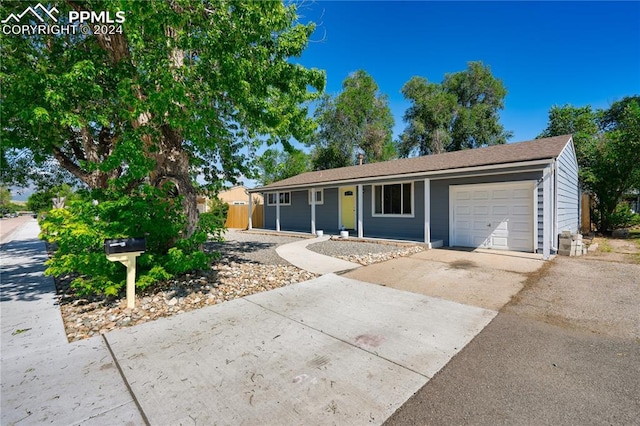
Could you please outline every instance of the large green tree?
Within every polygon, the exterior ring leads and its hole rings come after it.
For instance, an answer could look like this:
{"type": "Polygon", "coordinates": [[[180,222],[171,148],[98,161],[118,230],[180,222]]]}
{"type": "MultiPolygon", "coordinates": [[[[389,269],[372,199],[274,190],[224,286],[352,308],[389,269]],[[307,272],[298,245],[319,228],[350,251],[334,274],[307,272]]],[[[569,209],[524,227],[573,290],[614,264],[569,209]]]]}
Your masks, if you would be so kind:
{"type": "Polygon", "coordinates": [[[407,124],[398,144],[398,149],[401,156],[422,155],[467,149],[506,143],[507,139],[511,137],[511,132],[505,130],[499,122],[499,111],[504,108],[504,101],[507,91],[501,80],[494,77],[489,67],[479,62],[470,62],[466,70],[446,75],[442,83],[429,83],[426,78],[417,76],[409,80],[402,88],[403,95],[412,104],[405,113],[404,120],[407,124]]]}
{"type": "MultiPolygon", "coordinates": [[[[144,182],[159,188],[170,182],[175,189],[169,194],[180,195],[188,221],[186,236],[193,231],[197,222],[195,170],[204,174],[207,181],[230,180],[248,172],[249,166],[245,147],[266,139],[271,144],[294,137],[303,141],[314,131],[314,123],[308,116],[305,103],[316,98],[324,85],[324,72],[299,65],[290,59],[301,54],[314,28],[313,24],[299,24],[295,5],[278,2],[159,0],[146,2],[119,0],[57,1],[46,2],[48,9],[57,8],[58,25],[67,25],[70,11],[109,12],[113,18],[118,11],[124,12],[125,22],[116,25],[112,34],[78,32],[74,34],[1,35],[0,66],[3,167],[12,163],[7,158],[18,150],[28,148],[36,165],[53,159],[89,187],[95,189],[114,187],[124,195],[144,182]]],[[[0,16],[20,15],[28,3],[3,1],[0,7],[0,16]]],[[[24,14],[21,23],[39,24],[32,14],[24,14]]]]}
{"type": "Polygon", "coordinates": [[[357,160],[357,155],[362,153],[364,162],[374,162],[388,160],[396,155],[392,137],[392,131],[394,123],[387,96],[380,93],[374,78],[362,69],[351,74],[343,81],[342,90],[335,98],[325,95],[314,114],[320,126],[313,141],[313,163],[315,169],[326,169],[354,165],[357,160]]]}
{"type": "Polygon", "coordinates": [[[311,157],[301,150],[293,148],[288,151],[280,151],[273,148],[268,149],[258,158],[257,163],[259,169],[258,176],[258,180],[260,184],[265,185],[297,175],[311,170],[311,157]]]}
{"type": "Polygon", "coordinates": [[[546,137],[572,133],[579,165],[579,175],[582,188],[595,195],[595,215],[597,229],[604,232],[610,231],[616,227],[624,224],[624,218],[620,216],[619,204],[624,194],[634,189],[640,190],[640,96],[631,96],[614,103],[606,110],[593,110],[590,106],[582,107],[574,107],[570,105],[552,107],[549,113],[549,124],[539,137],[546,137]]]}

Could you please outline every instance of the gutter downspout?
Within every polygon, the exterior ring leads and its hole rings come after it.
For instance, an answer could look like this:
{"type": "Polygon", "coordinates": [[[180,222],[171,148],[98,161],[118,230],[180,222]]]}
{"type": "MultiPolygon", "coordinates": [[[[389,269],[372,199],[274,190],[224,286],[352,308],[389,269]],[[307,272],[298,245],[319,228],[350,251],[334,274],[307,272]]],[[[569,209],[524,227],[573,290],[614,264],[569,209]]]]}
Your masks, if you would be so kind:
{"type": "Polygon", "coordinates": [[[551,180],[552,176],[552,164],[544,169],[542,180],[543,196],[543,227],[542,231],[543,237],[543,260],[549,260],[551,252],[551,244],[553,228],[553,224],[548,222],[553,218],[553,212],[550,210],[553,203],[551,196],[552,188],[552,184],[551,180]]]}
{"type": "Polygon", "coordinates": [[[551,244],[551,248],[556,254],[558,251],[558,242],[557,238],[559,233],[558,232],[558,186],[557,159],[554,160],[551,166],[551,177],[553,180],[553,189],[554,193],[553,198],[553,231],[551,244]]]}

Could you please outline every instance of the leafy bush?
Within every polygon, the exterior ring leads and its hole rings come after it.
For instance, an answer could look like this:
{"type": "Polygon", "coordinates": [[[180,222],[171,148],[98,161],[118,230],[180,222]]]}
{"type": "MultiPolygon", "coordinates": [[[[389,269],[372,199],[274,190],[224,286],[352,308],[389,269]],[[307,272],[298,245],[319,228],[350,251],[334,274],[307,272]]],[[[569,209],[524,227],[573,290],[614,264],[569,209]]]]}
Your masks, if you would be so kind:
{"type": "MultiPolygon", "coordinates": [[[[633,212],[628,204],[624,202],[617,204],[615,209],[609,214],[604,213],[604,223],[609,223],[609,229],[598,229],[602,232],[610,232],[617,229],[628,228],[638,225],[640,225],[640,214],[633,212]]],[[[601,212],[597,207],[592,210],[591,215],[592,221],[595,223],[600,223],[601,219],[601,212]]]]}
{"type": "Polygon", "coordinates": [[[72,201],[65,209],[52,209],[41,224],[42,232],[41,237],[58,247],[53,256],[48,262],[46,274],[56,276],[71,274],[76,276],[71,285],[81,295],[97,295],[116,296],[126,285],[126,268],[118,262],[107,261],[104,251],[104,240],[113,238],[146,237],[146,250],[137,260],[137,288],[144,289],[155,283],[189,271],[208,268],[212,257],[199,250],[209,231],[217,232],[207,226],[207,230],[199,229],[188,239],[179,238],[186,225],[179,198],[175,199],[168,197],[167,191],[144,185],[136,193],[124,195],[111,192],[95,192],[88,198],[72,201]]]}
{"type": "Polygon", "coordinates": [[[221,229],[225,227],[226,222],[229,208],[229,205],[221,200],[216,197],[209,200],[210,212],[206,214],[211,215],[211,220],[208,222],[210,226],[217,229],[221,229]]]}
{"type": "Polygon", "coordinates": [[[209,202],[210,211],[200,215],[200,228],[216,239],[220,239],[225,229],[229,205],[216,197],[211,199],[209,202]]]}
{"type": "Polygon", "coordinates": [[[615,210],[612,213],[609,219],[613,229],[628,228],[640,224],[640,214],[634,213],[628,204],[623,202],[617,205],[615,210]]]}

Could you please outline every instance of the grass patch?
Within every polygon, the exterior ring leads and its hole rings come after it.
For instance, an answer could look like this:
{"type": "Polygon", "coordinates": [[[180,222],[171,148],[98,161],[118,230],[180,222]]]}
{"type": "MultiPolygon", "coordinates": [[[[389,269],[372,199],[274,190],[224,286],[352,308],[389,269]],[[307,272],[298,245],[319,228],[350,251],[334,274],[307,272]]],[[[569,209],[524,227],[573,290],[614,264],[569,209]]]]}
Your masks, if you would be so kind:
{"type": "Polygon", "coordinates": [[[613,250],[611,246],[607,240],[604,239],[599,242],[599,251],[603,252],[608,253],[612,252],[613,250]]]}

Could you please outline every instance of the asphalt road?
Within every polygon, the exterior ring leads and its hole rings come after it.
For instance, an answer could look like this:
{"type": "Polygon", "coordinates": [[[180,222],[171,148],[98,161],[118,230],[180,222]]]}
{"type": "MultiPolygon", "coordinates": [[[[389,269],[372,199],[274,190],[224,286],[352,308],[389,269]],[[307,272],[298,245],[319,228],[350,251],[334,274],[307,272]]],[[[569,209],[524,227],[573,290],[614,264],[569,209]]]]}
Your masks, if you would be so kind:
{"type": "Polygon", "coordinates": [[[523,291],[480,333],[433,378],[387,420],[387,425],[640,425],[640,265],[608,262],[599,259],[558,257],[538,273],[531,276],[523,291]]]}

